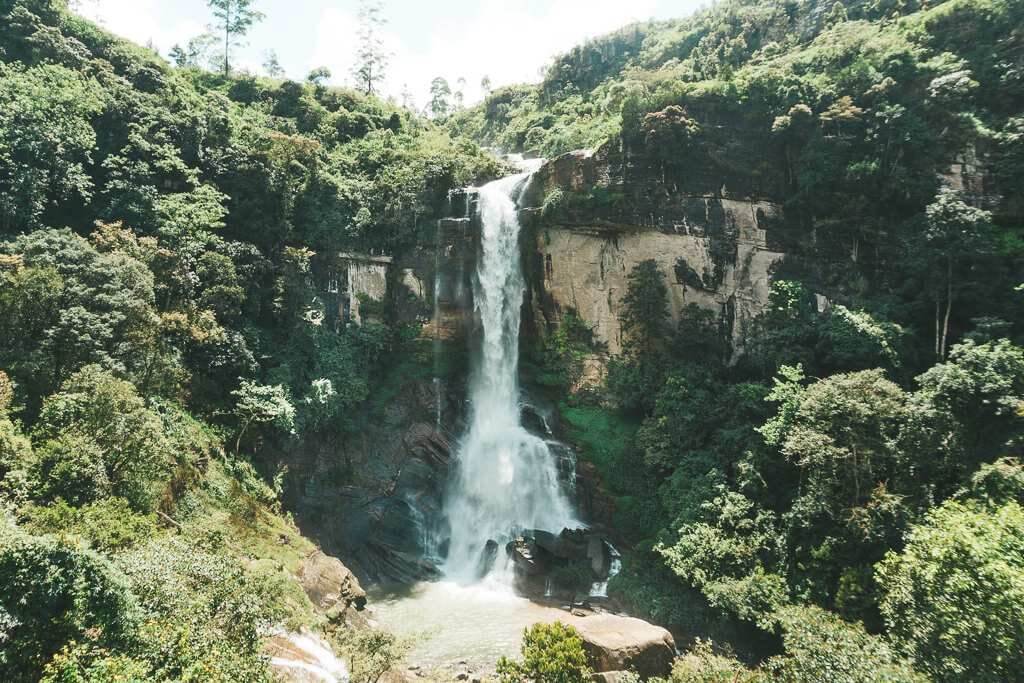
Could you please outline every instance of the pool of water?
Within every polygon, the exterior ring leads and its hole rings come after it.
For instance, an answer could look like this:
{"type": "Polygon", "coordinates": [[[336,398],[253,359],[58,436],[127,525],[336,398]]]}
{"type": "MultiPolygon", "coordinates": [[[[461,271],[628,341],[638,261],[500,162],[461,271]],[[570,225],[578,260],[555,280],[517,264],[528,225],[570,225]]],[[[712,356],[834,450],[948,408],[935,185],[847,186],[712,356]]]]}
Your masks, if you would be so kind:
{"type": "Polygon", "coordinates": [[[368,609],[370,618],[377,626],[402,636],[416,637],[416,644],[407,658],[407,666],[417,666],[427,671],[460,667],[461,661],[472,672],[491,672],[501,655],[518,657],[523,630],[535,623],[556,621],[568,617],[566,610],[539,604],[517,595],[506,585],[497,581],[468,585],[447,581],[414,585],[399,592],[370,592],[368,609]]]}

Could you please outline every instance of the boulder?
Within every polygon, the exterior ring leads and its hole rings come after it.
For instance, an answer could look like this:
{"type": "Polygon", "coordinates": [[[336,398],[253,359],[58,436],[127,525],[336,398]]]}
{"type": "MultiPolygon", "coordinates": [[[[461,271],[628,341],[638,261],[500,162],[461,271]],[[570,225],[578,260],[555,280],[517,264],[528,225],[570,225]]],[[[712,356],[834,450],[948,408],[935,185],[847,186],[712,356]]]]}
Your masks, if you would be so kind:
{"type": "Polygon", "coordinates": [[[305,592],[316,607],[329,614],[340,614],[350,606],[362,611],[366,603],[366,594],[355,575],[336,558],[327,555],[317,549],[305,558],[298,574],[299,580],[305,592]]]}
{"type": "Polygon", "coordinates": [[[557,536],[553,533],[541,530],[532,530],[525,533],[532,539],[537,549],[551,557],[561,560],[578,560],[586,558],[587,548],[587,534],[586,530],[564,529],[557,536]]]}
{"type": "Polygon", "coordinates": [[[608,579],[610,571],[611,561],[610,553],[604,540],[597,536],[592,536],[588,539],[587,550],[587,557],[590,562],[592,572],[597,580],[602,581],[608,579]]]}
{"type": "Polygon", "coordinates": [[[628,680],[631,672],[621,671],[606,671],[591,674],[591,681],[594,683],[618,683],[623,680],[628,680]]]}
{"type": "Polygon", "coordinates": [[[485,545],[480,558],[477,571],[478,577],[484,577],[490,572],[494,565],[498,554],[499,546],[495,540],[489,539],[485,545]]]}
{"type": "Polygon", "coordinates": [[[506,550],[513,562],[517,575],[533,577],[541,575],[546,571],[546,567],[538,556],[535,544],[521,537],[507,543],[506,550]]]}
{"type": "Polygon", "coordinates": [[[580,634],[592,668],[599,672],[606,672],[634,670],[643,679],[669,676],[675,655],[675,645],[672,635],[665,629],[651,624],[640,619],[609,614],[597,614],[581,618],[575,617],[568,621],[580,634]]]}

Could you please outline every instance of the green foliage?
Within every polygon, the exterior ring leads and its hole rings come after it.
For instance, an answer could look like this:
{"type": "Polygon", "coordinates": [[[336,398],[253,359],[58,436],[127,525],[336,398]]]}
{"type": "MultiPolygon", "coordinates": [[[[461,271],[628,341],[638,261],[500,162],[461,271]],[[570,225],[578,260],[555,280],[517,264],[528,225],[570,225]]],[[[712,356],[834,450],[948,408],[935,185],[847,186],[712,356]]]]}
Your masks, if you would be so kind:
{"type": "Polygon", "coordinates": [[[587,662],[582,639],[573,627],[556,622],[549,624],[537,624],[525,630],[521,650],[522,662],[515,662],[503,657],[497,664],[498,679],[504,683],[520,683],[524,681],[534,681],[538,683],[579,683],[590,680],[591,671],[587,662]]]}
{"type": "Polygon", "coordinates": [[[771,658],[764,666],[770,680],[791,683],[801,683],[805,681],[835,681],[841,683],[925,683],[929,678],[914,671],[910,664],[900,658],[882,638],[870,635],[858,624],[849,624],[823,610],[813,607],[789,607],[777,614],[783,640],[784,654],[771,658]]]}
{"type": "Polygon", "coordinates": [[[67,231],[40,230],[0,245],[0,253],[12,254],[20,265],[12,272],[0,272],[0,314],[12,323],[0,332],[0,358],[26,392],[31,407],[85,364],[96,363],[108,369],[141,377],[154,351],[152,343],[157,321],[154,309],[153,273],[136,258],[119,253],[100,253],[88,241],[67,231]]]}
{"type": "Polygon", "coordinates": [[[282,614],[277,594],[279,586],[266,578],[251,576],[231,557],[174,539],[154,541],[120,557],[118,562],[147,617],[139,632],[139,637],[146,644],[142,654],[149,662],[155,679],[230,681],[241,679],[256,681],[272,681],[260,646],[262,629],[275,624],[282,614]]]}
{"type": "Polygon", "coordinates": [[[91,121],[102,109],[104,96],[96,81],[77,71],[53,64],[28,67],[0,62],[0,234],[9,234],[42,227],[48,218],[55,218],[70,208],[79,208],[91,198],[95,187],[87,169],[94,161],[92,156],[97,140],[91,121]]]}
{"type": "Polygon", "coordinates": [[[237,399],[234,411],[240,423],[238,436],[235,449],[237,454],[243,435],[252,424],[273,424],[283,430],[290,431],[294,428],[295,410],[289,399],[283,386],[277,385],[273,386],[259,385],[243,379],[239,388],[232,393],[237,399]]]}
{"type": "Polygon", "coordinates": [[[972,475],[967,488],[963,495],[995,507],[1015,501],[1024,506],[1024,466],[1018,458],[1001,458],[993,463],[983,464],[979,470],[972,475]]]}
{"type": "Polygon", "coordinates": [[[977,344],[969,340],[952,348],[948,361],[934,366],[918,378],[922,393],[932,403],[953,417],[963,431],[964,444],[969,448],[965,470],[975,469],[972,464],[996,454],[1008,442],[1019,436],[1022,427],[1020,411],[1024,401],[1024,349],[1003,338],[999,341],[977,344]]]}
{"type": "Polygon", "coordinates": [[[339,628],[332,635],[332,640],[338,651],[344,654],[351,668],[350,674],[353,683],[376,683],[404,659],[413,644],[388,632],[372,629],[339,628]]]}
{"type": "Polygon", "coordinates": [[[108,495],[121,496],[137,510],[152,510],[164,478],[169,473],[173,456],[159,416],[148,408],[133,386],[96,366],[86,366],[64,383],[60,392],[46,399],[33,432],[33,439],[41,445],[39,456],[32,469],[43,499],[62,498],[76,504],[92,502],[108,495]]]}
{"type": "Polygon", "coordinates": [[[53,504],[46,506],[30,506],[22,511],[27,518],[25,528],[37,534],[72,535],[81,537],[94,549],[107,552],[126,549],[158,534],[155,516],[138,514],[125,499],[113,497],[102,499],[78,508],[71,506],[62,499],[57,499],[53,504]]]}
{"type": "Polygon", "coordinates": [[[722,654],[716,653],[712,642],[698,639],[692,648],[674,662],[670,678],[671,683],[756,683],[767,679],[759,672],[749,670],[736,660],[722,654]]]}
{"type": "Polygon", "coordinates": [[[5,679],[13,682],[38,680],[47,661],[70,640],[88,640],[100,646],[117,647],[131,643],[135,637],[141,615],[124,576],[105,559],[92,551],[82,549],[69,542],[29,536],[5,522],[0,531],[0,580],[5,587],[0,597],[0,640],[5,644],[0,653],[0,671],[5,679]]]}
{"type": "Polygon", "coordinates": [[[704,520],[687,524],[679,529],[676,542],[672,546],[664,545],[658,548],[670,568],[686,582],[704,593],[711,605],[747,621],[764,623],[764,619],[787,601],[787,588],[783,579],[766,569],[773,566],[779,554],[779,538],[774,517],[769,511],[755,509],[753,502],[738,493],[727,491],[719,487],[718,496],[701,506],[704,520]]]}
{"type": "Polygon", "coordinates": [[[566,390],[576,390],[583,375],[585,361],[595,350],[592,331],[574,310],[568,310],[563,316],[557,328],[541,342],[541,346],[535,355],[541,370],[537,380],[540,384],[566,390]]]}
{"type": "Polygon", "coordinates": [[[628,276],[627,292],[623,298],[621,320],[623,332],[631,348],[643,353],[650,353],[659,342],[665,338],[668,318],[668,291],[665,281],[665,275],[654,260],[647,260],[636,265],[628,276]]]}
{"type": "Polygon", "coordinates": [[[895,645],[936,681],[974,680],[983,682],[1011,680],[1021,669],[1024,638],[1024,621],[1020,608],[1024,578],[1024,511],[1016,500],[989,509],[972,503],[948,502],[932,511],[923,522],[912,529],[903,553],[890,553],[878,567],[878,579],[883,591],[880,607],[895,645]]]}

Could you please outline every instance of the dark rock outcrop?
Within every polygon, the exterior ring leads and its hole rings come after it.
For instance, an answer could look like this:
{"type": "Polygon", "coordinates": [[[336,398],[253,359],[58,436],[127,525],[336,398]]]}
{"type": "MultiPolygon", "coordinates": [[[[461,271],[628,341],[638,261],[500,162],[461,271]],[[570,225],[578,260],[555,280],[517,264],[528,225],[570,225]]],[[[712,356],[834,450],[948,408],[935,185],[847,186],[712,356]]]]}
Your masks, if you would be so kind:
{"type": "Polygon", "coordinates": [[[307,443],[287,456],[289,475],[286,502],[304,534],[316,540],[326,553],[337,556],[364,582],[403,583],[436,578],[439,549],[427,547],[440,520],[444,492],[453,455],[452,435],[461,432],[461,385],[438,387],[429,380],[409,380],[362,433],[339,444],[329,442],[307,443]],[[442,423],[436,423],[439,399],[442,423]]]}

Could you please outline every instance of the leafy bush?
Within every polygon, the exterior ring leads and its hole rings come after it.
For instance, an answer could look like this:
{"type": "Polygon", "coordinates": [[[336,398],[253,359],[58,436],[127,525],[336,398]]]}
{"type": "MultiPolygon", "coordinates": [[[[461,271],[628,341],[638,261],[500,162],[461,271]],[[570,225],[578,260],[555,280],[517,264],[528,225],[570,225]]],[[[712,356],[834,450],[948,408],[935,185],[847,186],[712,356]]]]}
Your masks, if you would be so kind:
{"type": "Polygon", "coordinates": [[[107,495],[116,495],[127,499],[137,511],[151,509],[170,469],[172,457],[160,417],[147,408],[134,386],[95,366],[86,366],[61,386],[61,392],[46,399],[33,433],[35,439],[45,445],[35,470],[44,496],[52,500],[58,497],[77,503],[91,502],[107,495]]]}
{"type": "Polygon", "coordinates": [[[899,650],[937,681],[960,681],[968,679],[982,683],[1011,680],[1024,668],[1024,615],[1020,607],[1024,602],[1024,509],[1014,500],[992,510],[973,503],[948,502],[931,512],[923,523],[913,528],[903,553],[890,553],[878,567],[878,580],[883,592],[880,607],[893,640],[899,650]]]}
{"type": "Polygon", "coordinates": [[[582,639],[574,628],[558,622],[548,624],[537,624],[525,630],[521,651],[522,662],[514,662],[504,657],[499,660],[497,667],[498,678],[503,683],[522,683],[529,680],[538,683],[580,683],[590,680],[591,670],[587,662],[582,639]]]}
{"type": "Polygon", "coordinates": [[[95,549],[102,551],[118,551],[135,545],[156,535],[157,529],[155,516],[137,513],[124,498],[111,497],[98,500],[77,509],[60,498],[49,506],[29,506],[22,512],[28,518],[25,527],[39,534],[70,534],[79,536],[85,540],[95,549]]]}
{"type": "Polygon", "coordinates": [[[756,683],[767,680],[761,672],[751,671],[734,659],[716,652],[712,642],[698,639],[693,647],[674,662],[670,678],[671,683],[756,683]]]}
{"type": "Polygon", "coordinates": [[[31,537],[5,522],[0,528],[0,595],[0,641],[4,646],[0,651],[0,676],[13,683],[38,680],[47,662],[69,641],[89,641],[99,646],[126,647],[135,640],[142,615],[125,578],[109,561],[92,551],[83,549],[68,541],[31,537]]]}
{"type": "Polygon", "coordinates": [[[360,629],[344,627],[335,630],[332,635],[332,643],[338,651],[344,655],[349,663],[352,683],[376,683],[403,660],[412,646],[412,642],[406,639],[402,639],[390,633],[374,629],[360,629]]]}
{"type": "Polygon", "coordinates": [[[781,683],[803,683],[809,681],[832,681],[836,683],[927,683],[928,677],[914,671],[910,664],[898,657],[883,639],[870,635],[858,624],[850,624],[817,607],[789,607],[776,614],[782,633],[784,654],[771,658],[764,667],[772,680],[781,683]]]}
{"type": "Polygon", "coordinates": [[[243,680],[268,682],[272,680],[261,646],[261,635],[284,616],[279,595],[280,586],[267,577],[253,577],[232,558],[174,539],[163,539],[151,542],[119,557],[118,562],[147,617],[139,632],[139,638],[146,646],[138,653],[149,662],[156,678],[195,679],[222,682],[243,680]]]}

